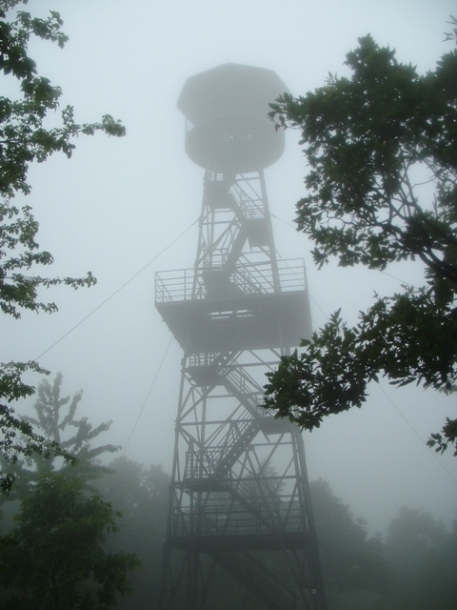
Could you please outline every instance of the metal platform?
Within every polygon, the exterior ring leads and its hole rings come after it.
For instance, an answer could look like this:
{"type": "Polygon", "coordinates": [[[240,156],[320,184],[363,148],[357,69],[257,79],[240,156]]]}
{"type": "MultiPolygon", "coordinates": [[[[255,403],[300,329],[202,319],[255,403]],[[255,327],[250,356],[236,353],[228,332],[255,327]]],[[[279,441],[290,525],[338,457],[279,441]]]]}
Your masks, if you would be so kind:
{"type": "Polygon", "coordinates": [[[301,259],[282,261],[279,267],[280,291],[275,291],[271,270],[264,263],[238,266],[229,278],[214,271],[211,275],[197,272],[191,269],[156,273],[156,307],[172,333],[186,353],[217,350],[222,344],[226,350],[242,350],[295,347],[299,338],[309,337],[311,331],[309,305],[305,284],[304,265],[301,259]],[[196,293],[200,298],[192,298],[196,293]],[[196,283],[200,289],[196,290],[196,283]]]}

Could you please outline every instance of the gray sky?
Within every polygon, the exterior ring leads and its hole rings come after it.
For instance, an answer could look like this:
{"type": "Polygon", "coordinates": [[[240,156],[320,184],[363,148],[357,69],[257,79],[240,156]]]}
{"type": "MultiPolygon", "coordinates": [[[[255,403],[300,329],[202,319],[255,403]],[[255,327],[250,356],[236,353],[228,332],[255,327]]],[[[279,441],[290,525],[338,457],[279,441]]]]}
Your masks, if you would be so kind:
{"type": "MultiPolygon", "coordinates": [[[[98,306],[189,227],[199,217],[203,173],[184,153],[184,119],[175,106],[186,77],[228,61],[274,69],[296,96],[322,85],[329,71],[343,75],[345,54],[357,45],[357,38],[371,32],[377,42],[396,48],[398,60],[415,64],[421,72],[432,69],[440,55],[451,47],[442,42],[448,16],[457,13],[455,0],[318,0],[130,0],[129,4],[115,0],[31,0],[27,9],[44,15],[48,9],[61,11],[70,40],[63,52],[51,44],[35,43],[32,48],[41,73],[63,88],[62,105],[74,103],[77,121],[95,121],[107,112],[124,121],[128,135],[120,141],[101,136],[79,140],[71,162],[60,156],[30,171],[33,192],[29,200],[40,223],[39,243],[56,257],[51,275],[80,275],[90,269],[99,280],[95,288],[75,292],[61,288],[43,296],[57,301],[60,311],[52,316],[25,314],[20,322],[2,319],[1,360],[36,358],[98,306]]],[[[143,404],[172,337],[154,307],[154,271],[192,266],[198,230],[193,227],[124,289],[39,360],[42,365],[64,375],[64,390],[69,393],[84,388],[83,410],[94,423],[113,418],[111,441],[125,446],[133,430],[126,452],[131,458],[170,466],[179,380],[180,348],[172,342],[147,402],[143,404]]],[[[383,529],[402,503],[426,508],[447,522],[457,515],[457,484],[444,468],[457,480],[457,459],[449,455],[438,458],[423,445],[429,433],[440,429],[446,415],[455,417],[455,399],[414,388],[395,390],[385,384],[375,388],[365,408],[329,419],[306,439],[310,479],[324,477],[357,514],[366,518],[371,531],[383,529]]],[[[374,292],[387,295],[402,286],[391,276],[362,269],[314,268],[309,254],[311,244],[291,227],[295,203],[303,194],[304,158],[297,144],[298,133],[288,133],[286,154],[265,173],[272,213],[286,222],[273,221],[277,246],[283,257],[306,257],[314,326],[322,326],[331,312],[342,306],[344,317],[354,323],[359,310],[369,307],[374,292]]],[[[408,283],[421,282],[420,267],[405,264],[386,271],[408,283]]]]}

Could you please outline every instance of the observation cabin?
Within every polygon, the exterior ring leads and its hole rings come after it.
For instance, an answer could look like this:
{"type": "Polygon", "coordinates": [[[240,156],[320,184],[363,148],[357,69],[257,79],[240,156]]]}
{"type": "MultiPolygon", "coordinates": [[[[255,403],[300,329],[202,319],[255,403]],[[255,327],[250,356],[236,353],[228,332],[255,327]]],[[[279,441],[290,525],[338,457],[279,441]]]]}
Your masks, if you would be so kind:
{"type": "Polygon", "coordinates": [[[257,67],[228,63],[190,77],[185,83],[177,104],[178,108],[187,119],[186,139],[185,146],[188,156],[198,165],[208,170],[216,172],[237,174],[258,171],[275,163],[284,152],[285,140],[283,131],[276,131],[274,125],[268,116],[270,109],[269,105],[282,94],[289,91],[286,86],[274,71],[257,67]]]}

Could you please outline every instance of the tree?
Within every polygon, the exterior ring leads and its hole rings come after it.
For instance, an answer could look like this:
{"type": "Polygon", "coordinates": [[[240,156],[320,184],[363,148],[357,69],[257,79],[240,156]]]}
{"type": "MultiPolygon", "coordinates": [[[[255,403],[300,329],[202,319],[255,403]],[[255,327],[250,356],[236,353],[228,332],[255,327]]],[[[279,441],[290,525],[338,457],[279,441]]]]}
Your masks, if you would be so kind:
{"type": "MultiPolygon", "coordinates": [[[[54,260],[49,252],[40,250],[36,238],[39,226],[29,205],[18,207],[13,204],[15,193],[30,194],[31,188],[27,181],[28,168],[32,162],[42,163],[56,152],[63,152],[69,159],[75,146],[74,139],[80,135],[93,135],[97,130],[117,137],[125,134],[124,126],[106,114],[99,123],[79,124],[75,122],[73,107],[67,106],[61,110],[61,125],[47,128],[46,118],[50,112],[55,116],[62,93],[61,89],[39,74],[36,63],[28,54],[29,41],[34,38],[53,42],[62,48],[68,39],[61,29],[62,21],[58,12],[52,11],[47,19],[34,18],[26,11],[15,10],[19,4],[27,4],[27,0],[0,0],[0,71],[4,77],[15,80],[19,86],[17,100],[0,96],[0,311],[19,319],[22,310],[51,313],[57,310],[56,303],[40,301],[38,289],[63,284],[76,288],[94,285],[95,279],[90,272],[83,278],[51,278],[31,274],[30,270],[37,265],[50,265],[54,260]]],[[[0,441],[0,453],[4,458],[13,459],[18,455],[39,452],[59,451],[55,445],[47,443],[28,424],[16,418],[11,403],[32,394],[35,388],[22,382],[22,375],[28,371],[46,372],[34,362],[0,363],[0,427],[3,437],[0,441]],[[27,437],[27,441],[18,440],[18,434],[27,437]]],[[[12,479],[0,473],[0,490],[7,491],[11,487],[12,479]]]]}
{"type": "Polygon", "coordinates": [[[158,464],[146,467],[123,456],[114,459],[109,465],[110,473],[95,481],[94,485],[105,499],[112,503],[114,507],[122,513],[120,524],[121,530],[117,536],[107,538],[107,548],[112,551],[126,550],[134,553],[140,558],[142,566],[130,575],[129,582],[133,593],[122,600],[117,607],[121,610],[150,610],[158,607],[160,585],[161,565],[169,505],[169,477],[158,464]]]}
{"type": "Polygon", "coordinates": [[[105,610],[115,605],[118,594],[124,595],[129,589],[126,573],[139,566],[139,562],[135,555],[120,552],[110,553],[103,549],[107,535],[117,531],[117,521],[120,515],[114,511],[110,504],[97,495],[88,495],[80,480],[56,474],[48,474],[40,480],[35,490],[23,500],[15,529],[8,535],[0,538],[0,582],[7,591],[0,605],[3,610],[51,610],[62,607],[66,610],[105,610]]]}
{"type": "MultiPolygon", "coordinates": [[[[302,343],[303,351],[283,358],[277,371],[268,375],[265,406],[307,429],[319,426],[325,416],[361,406],[366,400],[368,383],[384,375],[395,387],[413,383],[451,393],[456,389],[457,371],[457,50],[443,55],[433,72],[420,76],[414,67],[397,62],[394,50],[379,47],[370,36],[359,39],[359,47],[347,55],[346,64],[352,72],[351,79],[330,75],[325,86],[296,99],[285,93],[274,106],[271,114],[279,128],[300,128],[310,171],[305,180],[308,194],[297,203],[297,226],[314,241],[313,259],[319,267],[335,256],[340,266],[364,265],[372,269],[384,270],[388,264],[406,260],[417,260],[425,268],[424,283],[420,288],[403,287],[402,291],[385,298],[378,297],[368,311],[360,313],[359,324],[350,328],[336,311],[327,324],[302,343]]],[[[448,419],[441,432],[432,434],[428,444],[441,451],[453,443],[457,454],[457,419],[448,419]]],[[[447,36],[457,40],[457,32],[447,36]]]]}
{"type": "Polygon", "coordinates": [[[444,610],[455,608],[457,596],[457,571],[456,567],[457,547],[457,527],[455,522],[453,531],[450,535],[442,523],[434,519],[430,513],[412,508],[402,507],[397,515],[391,522],[388,529],[385,546],[386,559],[389,563],[393,577],[392,587],[389,593],[389,608],[407,610],[425,610],[432,607],[444,610]]]}
{"type": "Polygon", "coordinates": [[[82,390],[77,391],[70,401],[70,396],[61,396],[62,374],[58,372],[52,385],[44,378],[38,387],[37,398],[33,406],[36,413],[35,417],[28,416],[21,418],[23,422],[31,427],[36,433],[40,433],[46,442],[54,444],[71,457],[71,464],[54,454],[48,455],[34,451],[20,457],[13,463],[0,457],[3,473],[8,474],[15,479],[15,486],[5,499],[12,500],[21,499],[32,490],[40,476],[52,472],[58,472],[67,476],[78,477],[85,483],[97,478],[111,470],[96,460],[102,454],[116,452],[120,447],[110,444],[104,444],[94,447],[92,442],[101,434],[109,430],[112,422],[104,422],[94,427],[89,421],[87,417],[77,418],[77,410],[82,397],[82,390]]]}
{"type": "Polygon", "coordinates": [[[368,538],[365,522],[361,519],[355,519],[348,505],[334,495],[327,481],[320,479],[311,483],[310,487],[324,575],[326,586],[329,591],[334,590],[341,592],[350,591],[371,591],[379,593],[384,593],[389,583],[390,574],[383,553],[383,546],[381,541],[378,537],[368,538]]]}
{"type": "MultiPolygon", "coordinates": [[[[48,443],[45,439],[34,432],[32,426],[15,415],[13,409],[7,404],[33,394],[34,388],[23,383],[21,376],[25,371],[46,372],[34,362],[23,363],[12,362],[0,365],[0,430],[2,436],[0,440],[0,457],[4,463],[8,462],[14,465],[17,461],[19,454],[26,457],[35,454],[48,458],[53,454],[62,456],[66,459],[70,459],[68,455],[61,451],[59,447],[52,443],[48,443]]],[[[11,469],[2,469],[0,476],[0,492],[6,493],[10,491],[16,477],[11,469]]]]}

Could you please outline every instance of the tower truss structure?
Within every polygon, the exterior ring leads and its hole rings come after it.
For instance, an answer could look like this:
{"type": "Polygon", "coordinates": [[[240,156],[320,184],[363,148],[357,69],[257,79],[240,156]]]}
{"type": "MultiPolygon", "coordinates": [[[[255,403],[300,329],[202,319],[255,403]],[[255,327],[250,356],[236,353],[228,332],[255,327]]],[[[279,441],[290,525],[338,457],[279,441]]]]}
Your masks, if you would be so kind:
{"type": "Polygon", "coordinates": [[[229,64],[188,79],[178,105],[193,123],[186,139],[187,154],[206,169],[196,260],[192,269],[156,273],[156,307],[184,351],[178,407],[167,532],[164,553],[161,609],[200,610],[214,608],[219,570],[229,574],[250,596],[251,602],[269,610],[324,610],[325,603],[306,468],[303,440],[298,428],[283,420],[277,420],[261,407],[265,375],[300,338],[310,334],[310,316],[303,260],[277,259],[262,168],[278,159],[283,149],[282,133],[277,135],[265,119],[267,103],[286,88],[272,71],[229,64]],[[237,106],[244,93],[248,100],[241,112],[237,106]],[[208,120],[208,106],[220,112],[208,120]],[[207,105],[199,117],[199,104],[207,105]]]}

